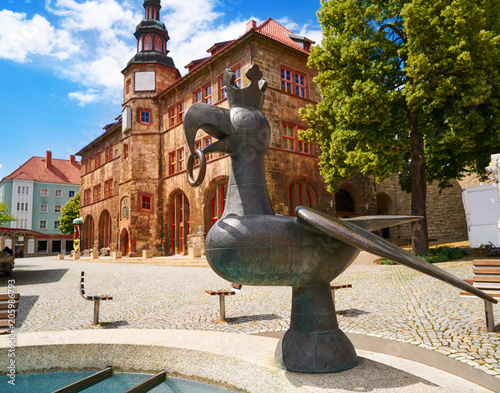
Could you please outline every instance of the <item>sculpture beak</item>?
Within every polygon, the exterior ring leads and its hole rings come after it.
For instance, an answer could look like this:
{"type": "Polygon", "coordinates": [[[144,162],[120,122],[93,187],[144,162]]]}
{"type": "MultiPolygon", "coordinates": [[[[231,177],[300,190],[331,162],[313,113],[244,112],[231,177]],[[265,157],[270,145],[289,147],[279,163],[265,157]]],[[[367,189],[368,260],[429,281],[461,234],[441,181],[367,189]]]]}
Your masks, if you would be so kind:
{"type": "Polygon", "coordinates": [[[189,107],[185,114],[184,123],[185,134],[191,153],[195,151],[195,143],[197,131],[201,129],[210,135],[218,139],[218,141],[211,144],[203,149],[203,154],[218,152],[228,154],[232,154],[231,147],[231,123],[228,109],[210,105],[205,103],[195,103],[189,107]]]}

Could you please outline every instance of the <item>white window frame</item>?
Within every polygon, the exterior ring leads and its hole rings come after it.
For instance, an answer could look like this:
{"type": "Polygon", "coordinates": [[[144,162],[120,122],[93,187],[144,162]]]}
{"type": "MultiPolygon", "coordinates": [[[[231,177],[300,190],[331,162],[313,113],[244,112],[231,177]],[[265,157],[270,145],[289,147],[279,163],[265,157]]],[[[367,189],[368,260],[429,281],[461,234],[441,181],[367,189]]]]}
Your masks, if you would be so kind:
{"type": "Polygon", "coordinates": [[[62,205],[55,205],[54,208],[54,212],[57,213],[61,213],[62,205]],[[59,210],[58,208],[59,206],[59,210]]]}
{"type": "Polygon", "coordinates": [[[40,196],[43,197],[48,197],[49,195],[49,193],[48,188],[41,188],[40,196]],[[44,192],[45,190],[45,194],[44,192]]]}
{"type": "Polygon", "coordinates": [[[40,213],[48,213],[48,204],[40,204],[40,213]],[[45,205],[45,211],[43,208],[45,205]]]}
{"type": "Polygon", "coordinates": [[[40,220],[39,223],[39,229],[42,230],[47,230],[47,220],[40,220]],[[43,223],[44,223],[44,227],[45,226],[43,229],[42,224],[43,223]]]}
{"type": "Polygon", "coordinates": [[[69,190],[68,193],[68,197],[71,198],[75,196],[76,195],[76,191],[72,190],[69,190]],[[73,195],[70,194],[73,193],[73,195]]]}
{"type": "Polygon", "coordinates": [[[62,198],[62,190],[60,189],[56,189],[54,194],[56,198],[62,198]]]}
{"type": "Polygon", "coordinates": [[[54,228],[52,229],[57,230],[59,229],[60,221],[61,220],[54,220],[54,228]]]}

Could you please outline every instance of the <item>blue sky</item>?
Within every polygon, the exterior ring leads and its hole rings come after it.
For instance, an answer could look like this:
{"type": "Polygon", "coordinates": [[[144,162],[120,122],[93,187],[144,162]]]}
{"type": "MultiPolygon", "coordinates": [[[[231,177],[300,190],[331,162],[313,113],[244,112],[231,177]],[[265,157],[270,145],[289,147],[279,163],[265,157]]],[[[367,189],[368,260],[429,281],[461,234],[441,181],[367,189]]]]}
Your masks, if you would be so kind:
{"type": "MultiPolygon", "coordinates": [[[[0,12],[0,179],[8,175],[32,156],[43,156],[49,148],[54,158],[67,158],[101,134],[103,126],[112,122],[121,112],[123,81],[121,71],[136,51],[135,27],[143,17],[143,0],[2,0],[0,12]]],[[[259,23],[271,16],[295,33],[319,42],[321,33],[316,13],[320,6],[320,0],[282,0],[274,1],[252,0],[162,0],[161,18],[169,32],[170,40],[168,44],[169,53],[181,73],[185,73],[184,66],[194,59],[206,57],[206,51],[213,43],[236,38],[245,32],[246,23],[253,18],[259,23]]]]}

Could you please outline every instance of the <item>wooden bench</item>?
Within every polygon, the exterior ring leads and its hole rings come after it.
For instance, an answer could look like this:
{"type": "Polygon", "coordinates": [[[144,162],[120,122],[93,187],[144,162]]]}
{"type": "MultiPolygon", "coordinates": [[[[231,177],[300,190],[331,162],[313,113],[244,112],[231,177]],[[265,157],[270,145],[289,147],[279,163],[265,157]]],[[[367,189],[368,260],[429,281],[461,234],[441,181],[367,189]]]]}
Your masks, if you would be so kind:
{"type": "Polygon", "coordinates": [[[346,288],[352,288],[352,284],[347,284],[331,283],[330,286],[331,291],[332,295],[333,302],[335,303],[335,291],[339,289],[346,288]]]}
{"type": "Polygon", "coordinates": [[[219,302],[220,320],[224,321],[225,319],[225,297],[234,295],[240,291],[243,285],[239,284],[232,283],[231,286],[232,289],[224,290],[206,290],[205,292],[209,295],[213,296],[218,295],[219,297],[219,302]]]}
{"type": "Polygon", "coordinates": [[[94,311],[93,324],[97,326],[99,318],[100,302],[102,301],[109,300],[113,300],[113,297],[108,295],[89,296],[85,295],[84,284],[84,273],[82,270],[81,274],[80,289],[80,293],[82,297],[86,300],[95,302],[94,303],[94,311]]]}
{"type": "Polygon", "coordinates": [[[10,333],[15,324],[17,316],[19,297],[19,292],[14,294],[0,294],[0,334],[6,334],[10,333]]]}
{"type": "MultiPolygon", "coordinates": [[[[493,297],[500,297],[500,260],[473,260],[473,274],[474,272],[473,280],[463,280],[483,291],[493,297]]],[[[486,327],[489,332],[495,331],[494,318],[492,303],[484,299],[485,309],[486,327]]],[[[477,297],[467,292],[460,292],[460,296],[473,297],[477,297]]]]}

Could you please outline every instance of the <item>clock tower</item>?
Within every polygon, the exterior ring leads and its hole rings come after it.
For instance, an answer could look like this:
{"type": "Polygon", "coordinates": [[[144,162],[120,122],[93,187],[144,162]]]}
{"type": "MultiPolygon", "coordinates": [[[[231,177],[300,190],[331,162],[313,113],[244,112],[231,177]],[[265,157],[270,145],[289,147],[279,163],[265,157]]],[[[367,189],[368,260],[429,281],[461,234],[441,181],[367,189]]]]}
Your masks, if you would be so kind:
{"type": "MultiPolygon", "coordinates": [[[[122,72],[124,76],[124,107],[123,118],[128,124],[123,123],[123,131],[129,130],[132,125],[134,114],[134,107],[138,100],[149,99],[155,96],[175,81],[180,75],[171,57],[168,56],[167,43],[169,39],[169,35],[164,23],[160,22],[160,11],[161,7],[160,0],[144,0],[144,19],[136,26],[135,36],[137,40],[137,52],[122,72]]],[[[147,103],[141,102],[142,107],[147,103]]]]}

